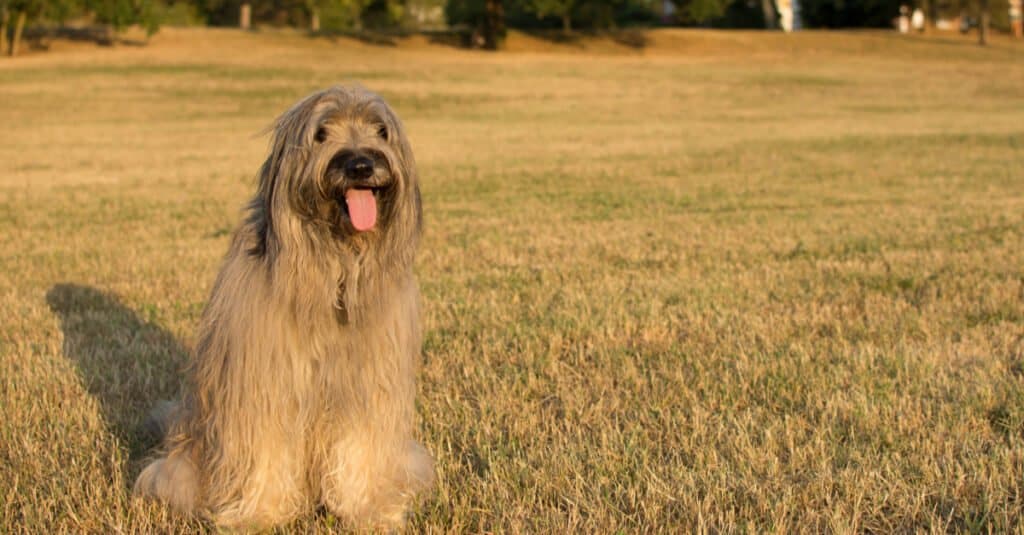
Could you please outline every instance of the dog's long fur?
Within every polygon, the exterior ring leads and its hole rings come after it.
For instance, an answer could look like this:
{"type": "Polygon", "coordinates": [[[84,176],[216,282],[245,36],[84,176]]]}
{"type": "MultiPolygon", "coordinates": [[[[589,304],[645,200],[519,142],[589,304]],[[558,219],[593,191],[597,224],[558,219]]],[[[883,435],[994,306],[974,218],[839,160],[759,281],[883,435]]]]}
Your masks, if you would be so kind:
{"type": "Polygon", "coordinates": [[[400,527],[414,494],[431,486],[434,464],[427,451],[413,440],[415,372],[421,346],[417,286],[411,269],[422,223],[418,179],[411,149],[398,119],[381,98],[361,88],[336,87],[308,96],[276,120],[270,154],[259,172],[258,191],[233,238],[202,319],[188,376],[190,386],[169,425],[162,456],[149,464],[136,479],[135,494],[161,499],[177,509],[205,516],[220,525],[254,527],[278,524],[322,505],[354,526],[400,527]],[[373,180],[388,185],[377,192],[379,217],[374,229],[360,233],[351,225],[339,195],[341,180],[331,174],[331,161],[346,151],[370,154],[378,161],[373,180]]]}

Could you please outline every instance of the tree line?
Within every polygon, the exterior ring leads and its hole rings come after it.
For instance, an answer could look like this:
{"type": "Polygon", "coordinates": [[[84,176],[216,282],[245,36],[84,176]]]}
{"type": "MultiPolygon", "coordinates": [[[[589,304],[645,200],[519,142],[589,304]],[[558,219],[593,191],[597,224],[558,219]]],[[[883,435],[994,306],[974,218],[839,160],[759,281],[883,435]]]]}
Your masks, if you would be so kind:
{"type": "MultiPolygon", "coordinates": [[[[338,31],[443,29],[463,36],[466,45],[494,49],[500,47],[507,28],[542,31],[604,30],[638,26],[669,25],[733,28],[773,28],[778,17],[774,0],[0,0],[0,41],[8,54],[15,55],[27,25],[63,26],[70,21],[87,21],[113,32],[137,23],[151,34],[162,24],[199,24],[235,27],[243,10],[257,24],[304,27],[316,32],[338,31]]],[[[984,6],[995,15],[993,22],[998,26],[1000,13],[1006,14],[1005,0],[799,0],[804,27],[889,27],[903,4],[925,9],[932,17],[942,14],[977,13],[984,6]]]]}

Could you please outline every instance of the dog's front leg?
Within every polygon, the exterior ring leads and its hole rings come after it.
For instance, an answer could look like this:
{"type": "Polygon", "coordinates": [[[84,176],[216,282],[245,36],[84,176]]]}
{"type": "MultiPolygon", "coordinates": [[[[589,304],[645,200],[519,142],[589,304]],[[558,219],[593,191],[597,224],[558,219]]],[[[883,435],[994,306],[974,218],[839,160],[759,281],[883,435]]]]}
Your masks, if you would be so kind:
{"type": "Polygon", "coordinates": [[[406,514],[416,493],[429,487],[434,479],[433,460],[424,448],[409,438],[383,434],[379,430],[355,429],[332,447],[328,459],[329,470],[323,474],[321,486],[323,503],[333,513],[358,528],[370,527],[374,528],[397,529],[404,525],[406,514]]]}
{"type": "Polygon", "coordinates": [[[434,462],[425,449],[413,440],[415,413],[415,370],[421,348],[418,328],[415,287],[411,284],[373,326],[360,332],[344,332],[339,347],[339,365],[332,372],[326,395],[330,410],[336,417],[323,419],[316,435],[325,442],[325,457],[320,460],[322,502],[334,513],[358,527],[399,528],[404,524],[406,514],[416,494],[430,487],[434,478],[434,462]]]}

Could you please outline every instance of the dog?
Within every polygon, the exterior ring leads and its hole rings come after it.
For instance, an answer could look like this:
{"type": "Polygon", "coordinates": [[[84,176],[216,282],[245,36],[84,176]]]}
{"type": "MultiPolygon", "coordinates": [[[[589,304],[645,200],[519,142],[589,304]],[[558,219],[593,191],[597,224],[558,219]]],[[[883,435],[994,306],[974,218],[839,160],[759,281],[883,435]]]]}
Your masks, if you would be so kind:
{"type": "Polygon", "coordinates": [[[412,268],[421,229],[422,210],[415,161],[401,122],[380,96],[360,87],[338,87],[311,94],[283,114],[272,126],[271,151],[258,173],[258,189],[233,237],[205,308],[186,375],[188,382],[181,402],[168,409],[161,455],[143,468],[134,485],[135,495],[159,499],[175,509],[200,516],[224,527],[263,528],[282,523],[322,506],[353,527],[399,529],[416,495],[432,486],[435,470],[430,454],[413,439],[415,375],[420,355],[419,292],[412,268]]]}

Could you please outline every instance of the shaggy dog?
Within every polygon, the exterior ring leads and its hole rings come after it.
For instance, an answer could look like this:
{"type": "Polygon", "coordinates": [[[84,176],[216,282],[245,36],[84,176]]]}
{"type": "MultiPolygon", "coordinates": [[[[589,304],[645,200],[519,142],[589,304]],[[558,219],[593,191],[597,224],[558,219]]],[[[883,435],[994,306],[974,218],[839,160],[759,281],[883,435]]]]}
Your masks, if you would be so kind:
{"type": "Polygon", "coordinates": [[[199,514],[222,526],[264,527],[284,522],[321,505],[354,527],[399,528],[414,495],[432,485],[434,461],[413,439],[415,371],[421,347],[417,284],[411,271],[421,226],[421,205],[413,156],[399,120],[381,98],[361,88],[333,87],[305,98],[275,121],[270,154],[259,172],[257,193],[248,206],[248,216],[236,231],[203,315],[188,373],[189,388],[167,421],[162,456],[148,464],[135,482],[135,494],[160,499],[178,510],[199,514]]]}

